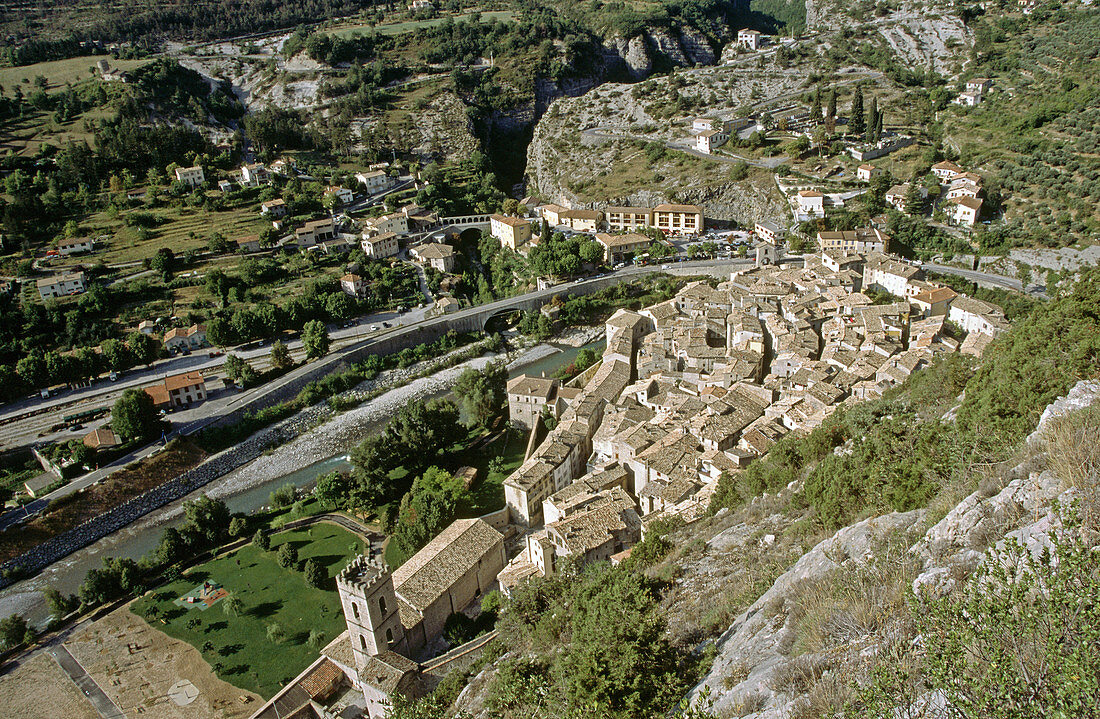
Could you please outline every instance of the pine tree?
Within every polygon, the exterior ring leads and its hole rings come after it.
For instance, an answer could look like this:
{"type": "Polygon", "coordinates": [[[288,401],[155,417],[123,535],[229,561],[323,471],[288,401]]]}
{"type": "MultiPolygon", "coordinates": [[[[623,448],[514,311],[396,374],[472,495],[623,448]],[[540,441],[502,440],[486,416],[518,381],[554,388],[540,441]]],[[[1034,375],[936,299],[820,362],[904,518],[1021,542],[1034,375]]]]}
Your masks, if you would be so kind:
{"type": "Polygon", "coordinates": [[[835,88],[830,89],[826,111],[826,118],[831,118],[835,119],[837,108],[837,94],[835,88]]]}
{"type": "Polygon", "coordinates": [[[848,125],[850,133],[857,136],[863,134],[866,126],[865,123],[862,88],[857,86],[853,97],[850,116],[848,125]]]}

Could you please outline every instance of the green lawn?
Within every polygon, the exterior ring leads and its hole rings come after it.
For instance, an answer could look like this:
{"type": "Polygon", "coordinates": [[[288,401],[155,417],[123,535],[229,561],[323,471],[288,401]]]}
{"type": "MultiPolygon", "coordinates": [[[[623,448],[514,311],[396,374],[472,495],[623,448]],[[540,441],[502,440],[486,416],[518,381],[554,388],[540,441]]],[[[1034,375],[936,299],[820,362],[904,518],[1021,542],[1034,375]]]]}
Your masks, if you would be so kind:
{"type": "Polygon", "coordinates": [[[271,550],[265,552],[250,544],[231,554],[193,568],[178,581],[163,586],[134,602],[131,609],[163,632],[197,647],[221,679],[269,698],[316,659],[320,648],[344,630],[345,625],[334,580],[323,590],[308,586],[301,572],[281,568],[276,561],[277,548],[290,541],[298,550],[300,562],[312,557],[324,564],[333,579],[351,557],[362,551],[363,540],[341,528],[325,523],[304,529],[282,532],[272,536],[271,550]],[[235,618],[224,611],[225,599],[204,611],[176,606],[173,602],[207,579],[217,583],[242,600],[245,610],[235,618]],[[268,639],[268,627],[278,623],[287,637],[279,644],[268,639]],[[308,643],[310,630],[320,630],[324,637],[315,647],[308,643]],[[160,617],[150,620],[149,608],[155,606],[160,617]]]}

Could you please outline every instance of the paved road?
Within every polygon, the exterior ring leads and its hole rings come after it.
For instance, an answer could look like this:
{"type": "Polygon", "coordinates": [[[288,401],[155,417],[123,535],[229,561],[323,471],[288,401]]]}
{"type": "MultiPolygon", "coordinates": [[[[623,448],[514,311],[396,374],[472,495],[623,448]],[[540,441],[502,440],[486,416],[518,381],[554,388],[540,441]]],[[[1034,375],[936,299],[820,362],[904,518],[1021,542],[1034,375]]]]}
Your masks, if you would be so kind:
{"type": "Polygon", "coordinates": [[[89,675],[63,644],[59,641],[45,649],[55,660],[92,704],[103,719],[127,719],[121,710],[103,691],[100,687],[89,675]]]}
{"type": "Polygon", "coordinates": [[[1022,282],[1017,279],[973,270],[969,270],[931,263],[923,263],[923,269],[943,274],[953,274],[976,283],[985,283],[1006,289],[1020,292],[1024,290],[1022,282]]]}

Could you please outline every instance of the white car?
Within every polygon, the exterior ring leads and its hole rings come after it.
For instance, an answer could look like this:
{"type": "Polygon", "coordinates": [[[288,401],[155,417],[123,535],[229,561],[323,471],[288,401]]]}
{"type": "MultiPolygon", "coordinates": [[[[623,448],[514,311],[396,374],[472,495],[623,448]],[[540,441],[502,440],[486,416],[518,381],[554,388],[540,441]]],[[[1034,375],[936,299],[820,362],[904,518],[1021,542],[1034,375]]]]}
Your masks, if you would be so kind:
{"type": "Polygon", "coordinates": [[[379,327],[376,325],[371,325],[370,327],[370,331],[374,332],[379,330],[379,327]]]}

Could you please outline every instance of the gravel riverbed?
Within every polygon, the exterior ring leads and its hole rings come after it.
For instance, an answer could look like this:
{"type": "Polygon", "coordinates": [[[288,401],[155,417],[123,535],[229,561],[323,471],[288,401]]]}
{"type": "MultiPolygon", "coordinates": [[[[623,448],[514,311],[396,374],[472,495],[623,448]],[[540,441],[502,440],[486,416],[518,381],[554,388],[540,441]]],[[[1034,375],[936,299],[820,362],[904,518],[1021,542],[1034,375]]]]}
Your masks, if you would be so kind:
{"type": "Polygon", "coordinates": [[[398,385],[381,395],[343,413],[336,414],[326,408],[329,418],[292,440],[218,480],[216,494],[232,495],[268,481],[272,478],[289,474],[336,455],[345,454],[410,401],[422,400],[452,388],[464,370],[471,368],[482,369],[492,360],[509,359],[509,368],[522,366],[559,352],[558,348],[544,343],[519,352],[513,358],[503,353],[481,356],[440,371],[430,376],[406,381],[418,371],[415,367],[404,370],[391,370],[351,391],[363,395],[381,386],[398,385]]]}

